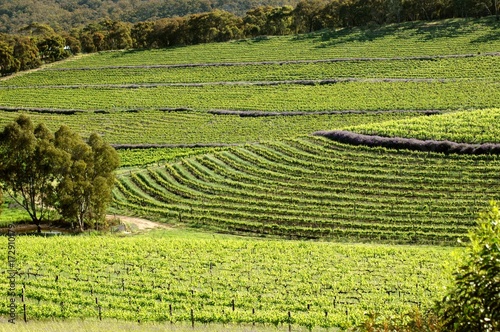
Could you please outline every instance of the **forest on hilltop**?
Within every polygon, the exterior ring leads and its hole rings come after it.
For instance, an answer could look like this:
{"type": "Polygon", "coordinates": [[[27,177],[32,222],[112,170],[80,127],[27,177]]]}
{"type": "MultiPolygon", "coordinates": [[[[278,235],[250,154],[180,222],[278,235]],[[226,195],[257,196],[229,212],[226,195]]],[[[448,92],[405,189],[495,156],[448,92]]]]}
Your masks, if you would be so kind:
{"type": "Polygon", "coordinates": [[[221,9],[241,16],[248,10],[257,6],[268,5],[272,6],[295,5],[297,0],[194,0],[141,0],[137,1],[129,0],[22,0],[15,1],[0,0],[0,32],[9,33],[14,33],[21,28],[33,22],[46,23],[57,29],[66,29],[80,26],[106,18],[132,23],[168,17],[183,16],[195,13],[208,12],[215,9],[221,9]]]}
{"type": "MultiPolygon", "coordinates": [[[[0,3],[0,27],[5,20],[15,19],[17,29],[15,33],[2,33],[0,28],[0,75],[5,76],[15,72],[36,68],[43,64],[60,60],[81,52],[89,53],[108,50],[161,48],[213,42],[217,42],[272,35],[287,35],[311,32],[327,28],[331,29],[348,28],[364,26],[372,29],[389,23],[425,20],[435,20],[459,17],[477,17],[495,15],[498,23],[498,0],[459,0],[453,1],[443,0],[423,2],[418,0],[302,0],[294,7],[287,5],[274,7],[269,5],[256,7],[246,11],[243,17],[225,10],[204,7],[199,9],[211,11],[178,17],[160,18],[152,13],[142,17],[140,5],[155,7],[144,1],[131,7],[119,6],[123,1],[112,2],[121,9],[120,19],[103,18],[94,22],[90,21],[82,14],[79,22],[69,22],[48,7],[43,7],[42,2],[28,6],[0,3]],[[43,15],[43,22],[35,22],[36,15],[43,15]],[[85,21],[86,25],[78,27],[85,21]],[[34,16],[29,15],[36,12],[34,16]]],[[[63,7],[75,14],[80,13],[81,8],[92,8],[87,1],[79,1],[83,7],[71,6],[67,3],[63,7]]],[[[103,9],[104,1],[101,6],[95,6],[96,11],[103,9]]],[[[115,12],[113,6],[108,8],[107,13],[115,12]]],[[[13,25],[7,24],[4,29],[14,29],[13,25]]]]}
{"type": "Polygon", "coordinates": [[[76,0],[22,0],[16,1],[0,0],[0,33],[16,33],[25,26],[35,22],[49,25],[57,31],[80,27],[106,19],[130,23],[135,23],[145,21],[153,21],[165,18],[179,17],[216,10],[221,10],[242,17],[251,9],[268,6],[275,7],[289,6],[293,7],[298,6],[318,9],[326,7],[329,15],[339,11],[344,18],[354,24],[366,23],[366,18],[378,24],[406,21],[438,19],[454,17],[473,17],[493,15],[498,11],[499,1],[493,0],[373,0],[337,0],[333,1],[323,0],[215,0],[76,0]]]}

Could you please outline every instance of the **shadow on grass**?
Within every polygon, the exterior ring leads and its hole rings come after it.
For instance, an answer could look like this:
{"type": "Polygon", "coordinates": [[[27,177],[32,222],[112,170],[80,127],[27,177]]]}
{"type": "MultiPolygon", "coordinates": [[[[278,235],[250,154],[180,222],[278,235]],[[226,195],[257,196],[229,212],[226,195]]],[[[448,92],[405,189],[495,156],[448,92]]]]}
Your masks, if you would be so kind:
{"type": "Polygon", "coordinates": [[[369,25],[364,27],[344,28],[338,30],[332,29],[325,29],[320,31],[299,35],[293,38],[292,41],[300,41],[310,39],[319,43],[316,48],[323,48],[356,42],[368,42],[389,37],[399,39],[406,39],[410,37],[416,37],[421,40],[426,41],[434,41],[438,39],[447,39],[460,37],[464,35],[477,32],[478,27],[477,24],[483,24],[490,25],[493,31],[471,41],[471,43],[481,43],[500,40],[500,23],[496,22],[494,16],[477,19],[451,19],[436,21],[421,21],[407,22],[396,24],[390,24],[381,26],[375,25],[369,25]]]}
{"type": "Polygon", "coordinates": [[[482,36],[471,41],[473,43],[480,43],[491,42],[496,41],[496,42],[500,41],[500,21],[496,20],[495,16],[491,16],[486,18],[485,17],[484,21],[491,25],[491,31],[488,33],[482,36]]]}

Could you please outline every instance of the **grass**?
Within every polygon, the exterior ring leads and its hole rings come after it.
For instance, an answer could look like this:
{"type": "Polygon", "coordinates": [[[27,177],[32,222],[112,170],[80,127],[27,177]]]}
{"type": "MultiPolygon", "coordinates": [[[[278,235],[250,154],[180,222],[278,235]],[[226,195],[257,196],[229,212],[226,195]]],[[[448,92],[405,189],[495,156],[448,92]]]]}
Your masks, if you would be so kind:
{"type": "MultiPolygon", "coordinates": [[[[39,321],[30,321],[27,323],[18,320],[14,326],[0,319],[0,332],[37,332],[41,331],[48,332],[57,332],[78,331],[93,332],[116,331],[143,332],[169,331],[176,332],[201,331],[214,332],[250,332],[254,331],[265,332],[269,332],[288,331],[288,326],[275,327],[260,324],[256,325],[226,324],[196,324],[194,328],[188,323],[178,323],[174,324],[166,323],[156,323],[148,322],[144,323],[128,322],[107,319],[102,321],[89,319],[83,320],[61,320],[39,321]]],[[[308,331],[307,329],[294,326],[293,331],[308,331]]],[[[312,331],[326,331],[326,329],[316,328],[312,331]]]]}
{"type": "Polygon", "coordinates": [[[5,202],[1,207],[0,220],[0,227],[6,227],[11,224],[16,223],[23,223],[27,221],[31,220],[27,212],[21,208],[14,204],[12,200],[8,198],[4,198],[5,202]]]}

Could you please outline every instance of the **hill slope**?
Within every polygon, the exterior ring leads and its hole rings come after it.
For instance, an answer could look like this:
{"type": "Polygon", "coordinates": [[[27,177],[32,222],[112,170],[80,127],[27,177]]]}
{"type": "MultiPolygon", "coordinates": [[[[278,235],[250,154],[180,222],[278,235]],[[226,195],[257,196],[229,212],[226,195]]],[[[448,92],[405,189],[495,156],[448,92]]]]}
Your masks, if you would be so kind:
{"type": "Polygon", "coordinates": [[[107,18],[128,22],[135,22],[166,17],[183,16],[194,13],[207,12],[213,9],[221,9],[241,15],[250,9],[260,5],[268,5],[277,6],[287,4],[294,5],[297,1],[277,0],[269,0],[256,2],[255,0],[217,0],[177,1],[143,0],[139,1],[127,0],[105,0],[101,1],[91,0],[66,0],[62,1],[50,0],[19,0],[14,2],[10,1],[0,1],[0,32],[15,32],[20,28],[33,22],[46,23],[62,29],[69,29],[107,18]]]}

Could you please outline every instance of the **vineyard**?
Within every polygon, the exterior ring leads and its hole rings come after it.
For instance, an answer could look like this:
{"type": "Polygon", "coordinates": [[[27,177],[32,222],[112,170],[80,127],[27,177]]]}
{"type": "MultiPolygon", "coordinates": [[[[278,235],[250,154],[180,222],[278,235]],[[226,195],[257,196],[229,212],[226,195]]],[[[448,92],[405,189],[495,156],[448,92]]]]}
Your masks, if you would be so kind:
{"type": "Polygon", "coordinates": [[[497,92],[500,88],[500,81],[473,81],[427,82],[349,82],[321,85],[280,84],[271,86],[239,85],[226,86],[222,85],[193,86],[117,87],[51,88],[46,87],[32,88],[0,89],[1,106],[48,107],[58,109],[104,110],[109,111],[168,108],[190,108],[200,110],[225,109],[245,110],[286,111],[373,110],[372,111],[402,109],[410,110],[447,109],[459,109],[479,107],[484,108],[497,106],[500,101],[500,97],[497,92]]]}
{"type": "Polygon", "coordinates": [[[178,67],[172,66],[137,66],[97,68],[64,68],[40,71],[29,75],[20,76],[15,79],[0,81],[0,87],[44,87],[73,86],[87,87],[98,82],[105,82],[107,86],[134,84],[166,84],[236,82],[254,82],[300,80],[327,80],[333,78],[365,78],[396,79],[469,80],[473,79],[494,80],[500,75],[500,54],[494,53],[489,55],[441,58],[372,59],[368,58],[355,60],[345,59],[311,61],[299,63],[292,62],[275,64],[264,64],[256,62],[237,65],[223,64],[178,67]]]}
{"type": "Polygon", "coordinates": [[[465,19],[446,20],[438,22],[410,22],[379,27],[343,29],[335,31],[327,30],[303,35],[276,37],[264,36],[246,40],[171,48],[162,50],[107,52],[76,59],[68,62],[54,64],[53,68],[75,68],[117,66],[211,63],[228,63],[270,61],[316,60],[338,58],[379,58],[435,56],[499,52],[498,43],[498,26],[494,24],[494,18],[490,17],[477,20],[465,19]]]}
{"type": "MultiPolygon", "coordinates": [[[[444,248],[404,247],[372,245],[342,245],[330,243],[310,243],[293,241],[210,239],[182,239],[120,238],[105,236],[81,238],[18,238],[19,294],[24,301],[28,319],[59,318],[116,318],[124,320],[172,322],[193,321],[195,325],[211,322],[226,323],[251,323],[281,326],[300,326],[347,327],[363,318],[367,312],[379,312],[383,315],[402,313],[413,306],[427,307],[433,299],[440,297],[449,280],[449,270],[453,263],[449,258],[452,250],[444,248]]],[[[2,287],[7,287],[6,280],[1,278],[2,287]]],[[[2,306],[0,314],[7,314],[6,308],[2,306]]],[[[4,250],[0,255],[4,262],[6,255],[4,250]]]]}
{"type": "Polygon", "coordinates": [[[161,168],[155,167],[121,176],[114,197],[118,209],[153,218],[159,218],[171,223],[187,223],[223,231],[268,234],[291,237],[387,241],[406,243],[456,243],[458,238],[463,238],[473,224],[479,208],[497,195],[500,160],[494,156],[460,158],[435,154],[388,151],[383,149],[355,148],[329,142],[325,139],[300,138],[293,140],[231,148],[218,152],[184,159],[161,168]]]}
{"type": "MultiPolygon", "coordinates": [[[[220,115],[191,111],[173,112],[153,110],[135,112],[117,112],[109,113],[77,112],[71,115],[63,114],[52,114],[27,112],[35,122],[44,122],[54,132],[63,123],[87,138],[92,132],[96,132],[103,136],[108,142],[115,144],[164,144],[227,143],[240,143],[255,142],[265,140],[276,140],[295,136],[299,133],[311,133],[318,130],[329,129],[338,129],[350,126],[418,116],[418,112],[384,112],[329,114],[310,114],[306,116],[297,116],[241,117],[237,115],[220,115]]],[[[18,112],[9,112],[1,111],[0,126],[4,126],[18,116],[18,112]]]]}
{"type": "MultiPolygon", "coordinates": [[[[315,134],[336,131],[381,140],[431,141],[439,148],[444,140],[465,144],[500,143],[500,51],[499,26],[491,18],[414,22],[386,26],[323,31],[297,36],[268,37],[157,50],[128,50],[79,56],[35,70],[0,79],[0,127],[7,125],[23,112],[55,132],[63,123],[86,138],[95,131],[116,147],[121,157],[110,214],[141,217],[168,225],[164,229],[134,236],[107,234],[44,238],[20,236],[16,238],[18,320],[26,313],[28,321],[50,319],[112,319],[169,324],[229,323],[311,329],[317,327],[346,329],[362,323],[370,314],[381,314],[380,319],[402,315],[416,308],[424,311],[443,295],[463,251],[454,247],[465,240],[479,213],[493,199],[500,200],[500,155],[465,149],[459,153],[436,149],[413,151],[400,146],[386,147],[348,144],[315,134]]],[[[0,226],[24,218],[7,202],[0,217],[0,226]]],[[[0,285],[8,286],[7,265],[0,265],[0,285]]],[[[8,307],[1,305],[0,316],[8,315],[8,307]]],[[[0,259],[7,263],[6,250],[1,250],[0,259]]],[[[0,245],[7,247],[7,240],[0,237],[0,245]]]]}
{"type": "Polygon", "coordinates": [[[423,139],[447,140],[464,143],[496,143],[500,141],[500,128],[497,123],[500,123],[500,109],[484,109],[467,112],[457,112],[436,116],[412,118],[410,121],[403,120],[389,121],[377,124],[362,125],[351,128],[353,130],[360,133],[372,135],[378,135],[392,137],[409,137],[423,139]]]}

